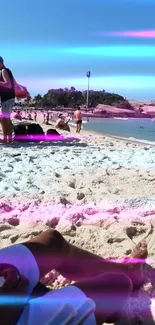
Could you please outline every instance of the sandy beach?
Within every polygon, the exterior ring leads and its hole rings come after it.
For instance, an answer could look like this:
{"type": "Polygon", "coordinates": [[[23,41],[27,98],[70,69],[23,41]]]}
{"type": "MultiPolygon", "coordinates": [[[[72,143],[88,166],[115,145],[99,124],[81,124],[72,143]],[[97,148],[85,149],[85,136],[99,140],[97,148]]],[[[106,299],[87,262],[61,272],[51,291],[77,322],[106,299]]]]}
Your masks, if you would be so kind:
{"type": "MultiPolygon", "coordinates": [[[[130,314],[130,318],[143,323],[145,317],[149,315],[150,308],[155,320],[154,300],[155,294],[154,290],[155,276],[154,266],[155,248],[155,237],[154,233],[155,217],[155,147],[141,143],[100,135],[82,130],[79,141],[67,143],[15,143],[6,146],[1,144],[0,169],[0,211],[1,215],[0,228],[0,246],[4,247],[11,244],[25,241],[49,227],[53,227],[59,230],[69,241],[104,257],[110,258],[122,258],[130,256],[131,251],[135,244],[145,237],[149,248],[149,259],[145,268],[146,282],[143,288],[130,299],[126,307],[125,316],[130,314]]],[[[63,286],[67,281],[51,270],[50,274],[44,279],[44,283],[53,288],[63,286]]],[[[72,126],[71,132],[75,137],[75,130],[72,126]]],[[[121,320],[121,324],[127,324],[121,320]]]]}

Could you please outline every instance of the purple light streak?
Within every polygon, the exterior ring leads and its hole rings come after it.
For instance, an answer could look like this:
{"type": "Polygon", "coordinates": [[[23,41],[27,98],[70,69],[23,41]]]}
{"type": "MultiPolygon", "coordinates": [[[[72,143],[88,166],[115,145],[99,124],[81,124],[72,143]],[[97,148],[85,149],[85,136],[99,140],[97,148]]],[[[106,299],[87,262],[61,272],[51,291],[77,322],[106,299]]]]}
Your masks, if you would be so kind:
{"type": "Polygon", "coordinates": [[[154,40],[155,36],[155,30],[145,30],[147,31],[143,30],[145,31],[129,31],[113,32],[102,32],[104,33],[100,32],[96,34],[99,36],[103,36],[118,37],[125,37],[142,38],[153,38],[154,40]]]}

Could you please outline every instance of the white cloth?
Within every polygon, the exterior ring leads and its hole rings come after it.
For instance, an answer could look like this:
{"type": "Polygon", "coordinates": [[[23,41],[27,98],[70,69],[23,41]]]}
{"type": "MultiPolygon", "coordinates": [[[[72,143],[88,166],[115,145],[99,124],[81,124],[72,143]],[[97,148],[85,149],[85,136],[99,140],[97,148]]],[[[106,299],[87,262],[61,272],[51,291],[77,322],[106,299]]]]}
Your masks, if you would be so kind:
{"type": "MultiPolygon", "coordinates": [[[[80,289],[75,286],[68,286],[57,290],[51,291],[45,295],[39,298],[31,300],[25,310],[28,314],[28,318],[27,316],[28,321],[27,325],[35,325],[33,324],[42,325],[47,324],[51,316],[55,316],[64,305],[65,303],[69,303],[75,310],[82,304],[86,301],[87,297],[86,296],[80,289]]],[[[84,321],[83,325],[96,325],[96,322],[94,314],[92,314],[84,321]]],[[[25,325],[25,323],[21,323],[22,325],[24,324],[25,325]]]]}

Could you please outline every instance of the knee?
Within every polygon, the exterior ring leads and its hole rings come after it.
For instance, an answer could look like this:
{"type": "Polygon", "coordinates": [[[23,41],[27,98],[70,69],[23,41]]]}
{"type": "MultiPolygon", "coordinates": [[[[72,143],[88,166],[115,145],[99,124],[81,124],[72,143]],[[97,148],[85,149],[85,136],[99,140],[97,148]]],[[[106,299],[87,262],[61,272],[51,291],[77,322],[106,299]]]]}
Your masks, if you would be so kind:
{"type": "Polygon", "coordinates": [[[61,234],[61,233],[56,230],[52,229],[50,229],[48,230],[41,235],[45,238],[44,239],[45,245],[49,247],[50,248],[54,247],[60,249],[64,248],[67,243],[65,239],[61,234]]]}

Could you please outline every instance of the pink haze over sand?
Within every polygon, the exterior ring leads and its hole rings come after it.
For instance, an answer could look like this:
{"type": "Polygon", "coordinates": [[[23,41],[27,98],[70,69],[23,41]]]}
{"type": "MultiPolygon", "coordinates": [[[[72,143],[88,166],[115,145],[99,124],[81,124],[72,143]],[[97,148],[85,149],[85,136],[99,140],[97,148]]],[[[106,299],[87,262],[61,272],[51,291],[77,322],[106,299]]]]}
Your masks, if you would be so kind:
{"type": "Polygon", "coordinates": [[[0,207],[0,221],[2,222],[6,221],[16,226],[19,224],[25,224],[30,222],[34,222],[41,223],[48,226],[52,228],[63,225],[74,225],[78,227],[82,225],[88,226],[93,225],[97,225],[103,227],[104,230],[108,223],[111,224],[118,222],[125,224],[127,220],[127,222],[134,220],[138,218],[143,219],[145,222],[151,219],[151,218],[155,213],[155,209],[153,209],[146,207],[134,209],[124,205],[120,205],[116,207],[116,204],[99,205],[97,206],[92,203],[80,206],[75,204],[71,205],[58,204],[52,205],[49,203],[44,203],[37,201],[35,202],[23,203],[12,203],[8,204],[1,202],[0,207]]]}

